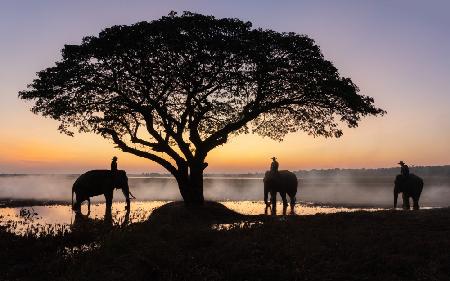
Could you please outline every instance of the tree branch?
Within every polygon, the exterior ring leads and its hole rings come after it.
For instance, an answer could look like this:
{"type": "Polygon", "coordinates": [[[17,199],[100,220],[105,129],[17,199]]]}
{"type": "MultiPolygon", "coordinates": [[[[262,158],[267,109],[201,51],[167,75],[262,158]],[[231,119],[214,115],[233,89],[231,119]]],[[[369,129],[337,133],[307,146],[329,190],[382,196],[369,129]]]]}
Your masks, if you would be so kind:
{"type": "Polygon", "coordinates": [[[167,170],[174,175],[178,173],[177,169],[168,161],[154,154],[131,147],[126,144],[114,130],[105,128],[102,128],[98,130],[101,133],[110,135],[113,140],[118,146],[122,151],[131,153],[137,156],[149,159],[156,162],[162,166],[167,170]]]}

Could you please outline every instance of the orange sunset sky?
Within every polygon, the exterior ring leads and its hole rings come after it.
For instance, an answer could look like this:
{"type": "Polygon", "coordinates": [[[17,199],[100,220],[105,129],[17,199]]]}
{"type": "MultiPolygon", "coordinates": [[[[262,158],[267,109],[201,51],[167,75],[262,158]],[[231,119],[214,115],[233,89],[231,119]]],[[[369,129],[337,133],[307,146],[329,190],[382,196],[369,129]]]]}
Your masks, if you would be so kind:
{"type": "Polygon", "coordinates": [[[400,159],[411,165],[450,165],[450,34],[449,1],[406,1],[334,1],[163,1],[126,1],[73,1],[63,3],[59,1],[38,1],[26,3],[17,1],[3,1],[0,8],[0,127],[0,173],[77,173],[96,168],[109,168],[111,157],[117,154],[120,168],[132,172],[166,172],[155,163],[118,151],[113,143],[96,135],[80,134],[70,137],[57,132],[58,122],[30,113],[31,104],[18,99],[16,94],[32,81],[37,71],[53,65],[60,57],[60,50],[64,44],[79,44],[83,36],[98,34],[103,28],[117,24],[131,24],[138,21],[158,19],[173,10],[181,12],[187,10],[222,17],[235,17],[252,22],[254,27],[270,28],[278,31],[295,32],[309,35],[320,46],[325,57],[333,62],[343,76],[351,77],[363,94],[374,97],[376,105],[388,111],[385,116],[364,118],[357,129],[344,129],[344,136],[338,139],[313,138],[301,132],[288,135],[282,143],[253,135],[238,136],[209,154],[206,173],[223,172],[253,172],[266,170],[270,164],[270,157],[275,156],[279,159],[281,169],[393,167],[400,159]]]}

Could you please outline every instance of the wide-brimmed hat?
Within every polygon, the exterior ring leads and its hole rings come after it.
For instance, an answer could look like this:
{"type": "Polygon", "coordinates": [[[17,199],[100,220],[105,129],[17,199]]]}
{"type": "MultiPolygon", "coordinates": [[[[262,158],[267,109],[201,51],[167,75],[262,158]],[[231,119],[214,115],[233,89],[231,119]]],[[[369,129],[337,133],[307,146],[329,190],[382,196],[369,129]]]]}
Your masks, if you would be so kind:
{"type": "Polygon", "coordinates": [[[117,160],[118,159],[115,155],[112,159],[113,160],[117,160]]]}
{"type": "Polygon", "coordinates": [[[405,164],[403,161],[400,161],[398,164],[402,165],[405,164]]]}
{"type": "Polygon", "coordinates": [[[275,160],[276,160],[276,157],[273,157],[270,159],[275,160]]]}

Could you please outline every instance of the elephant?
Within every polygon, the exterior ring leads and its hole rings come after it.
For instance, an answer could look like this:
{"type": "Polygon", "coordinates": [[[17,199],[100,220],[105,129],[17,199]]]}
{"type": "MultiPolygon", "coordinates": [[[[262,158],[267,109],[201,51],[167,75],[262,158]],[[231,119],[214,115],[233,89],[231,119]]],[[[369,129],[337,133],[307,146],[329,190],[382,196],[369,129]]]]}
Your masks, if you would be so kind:
{"type": "Polygon", "coordinates": [[[413,201],[413,209],[418,211],[419,207],[419,201],[422,190],[424,184],[422,178],[421,178],[414,174],[410,174],[410,175],[406,177],[403,175],[397,175],[395,180],[394,191],[394,210],[397,206],[397,202],[398,194],[402,192],[403,204],[403,209],[408,210],[410,209],[410,205],[409,198],[412,197],[413,201]]]}
{"type": "Polygon", "coordinates": [[[270,203],[268,200],[268,192],[271,196],[272,209],[275,209],[276,201],[276,193],[279,192],[281,197],[282,197],[284,209],[288,206],[286,195],[287,193],[290,198],[290,204],[292,213],[295,205],[298,182],[297,178],[295,174],[287,170],[281,170],[276,173],[268,171],[266,171],[264,179],[264,201],[267,207],[269,207],[270,203]]]}
{"type": "Polygon", "coordinates": [[[81,212],[81,203],[86,200],[88,201],[88,215],[90,212],[90,197],[101,195],[104,194],[106,201],[106,206],[107,210],[111,210],[114,188],[121,189],[126,199],[126,210],[130,210],[130,195],[133,196],[129,191],[128,178],[125,171],[121,170],[116,171],[106,170],[91,170],[79,176],[73,185],[72,190],[72,209],[76,212],[81,212]],[[74,192],[76,199],[75,205],[73,202],[74,192]]]}

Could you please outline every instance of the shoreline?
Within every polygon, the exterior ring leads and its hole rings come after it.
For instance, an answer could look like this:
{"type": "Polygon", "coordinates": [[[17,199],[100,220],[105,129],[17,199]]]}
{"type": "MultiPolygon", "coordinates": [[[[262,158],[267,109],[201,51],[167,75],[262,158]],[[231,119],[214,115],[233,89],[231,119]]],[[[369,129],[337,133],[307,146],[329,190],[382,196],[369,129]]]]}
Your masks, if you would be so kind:
{"type": "MultiPolygon", "coordinates": [[[[70,205],[71,201],[66,200],[24,199],[0,198],[0,208],[16,208],[25,207],[42,206],[65,205],[70,205]]],[[[299,200],[297,203],[313,207],[330,207],[337,208],[360,209],[360,208],[371,209],[381,208],[386,210],[393,209],[391,204],[369,204],[347,203],[323,202],[315,202],[303,201],[299,200]]],[[[262,200],[206,200],[205,202],[238,202],[240,201],[245,202],[249,201],[252,202],[259,201],[263,201],[262,200]]],[[[433,205],[429,206],[421,206],[421,209],[430,209],[445,208],[449,208],[450,206],[440,206],[433,205]]],[[[172,202],[174,200],[139,200],[139,202],[143,202],[162,201],[172,202]]],[[[401,209],[401,202],[397,205],[397,209],[401,209]]],[[[99,203],[104,205],[104,200],[99,202],[95,202],[95,204],[99,203]]],[[[123,202],[120,200],[116,200],[112,202],[123,202]]]]}
{"type": "Polygon", "coordinates": [[[50,200],[28,199],[18,199],[4,198],[0,198],[0,209],[3,208],[14,208],[25,207],[42,206],[63,205],[70,205],[71,203],[70,201],[60,200],[50,200]]]}

